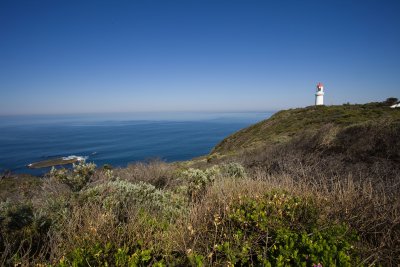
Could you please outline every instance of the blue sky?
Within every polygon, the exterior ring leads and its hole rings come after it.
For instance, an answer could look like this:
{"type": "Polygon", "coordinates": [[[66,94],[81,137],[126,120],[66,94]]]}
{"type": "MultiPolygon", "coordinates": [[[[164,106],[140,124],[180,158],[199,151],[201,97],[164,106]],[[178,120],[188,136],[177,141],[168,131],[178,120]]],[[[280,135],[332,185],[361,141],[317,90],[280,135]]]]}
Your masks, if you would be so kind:
{"type": "Polygon", "coordinates": [[[349,1],[332,0],[306,1],[256,1],[252,0],[174,1],[69,1],[65,0],[36,1],[2,0],[0,4],[0,114],[44,114],[147,111],[233,111],[272,110],[313,105],[316,82],[324,82],[326,91],[325,104],[360,103],[383,100],[390,96],[400,97],[400,1],[373,0],[349,1]]]}

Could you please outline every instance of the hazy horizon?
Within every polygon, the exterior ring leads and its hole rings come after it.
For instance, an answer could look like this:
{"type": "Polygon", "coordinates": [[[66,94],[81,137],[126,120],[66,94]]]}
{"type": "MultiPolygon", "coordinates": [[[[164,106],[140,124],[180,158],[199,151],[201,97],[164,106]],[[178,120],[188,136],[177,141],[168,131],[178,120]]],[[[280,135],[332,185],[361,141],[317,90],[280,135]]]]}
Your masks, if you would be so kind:
{"type": "Polygon", "coordinates": [[[98,116],[103,115],[110,116],[117,115],[115,116],[122,115],[147,115],[156,114],[154,115],[161,114],[235,114],[258,113],[274,113],[280,110],[274,110],[269,110],[177,110],[162,110],[156,111],[158,110],[144,111],[115,111],[107,112],[101,111],[95,112],[97,111],[85,112],[62,112],[56,113],[58,112],[48,113],[22,113],[4,114],[0,114],[0,117],[7,117],[42,116],[98,116]]]}
{"type": "Polygon", "coordinates": [[[325,101],[327,105],[348,103],[364,103],[384,100],[389,97],[399,97],[400,71],[400,1],[338,1],[178,1],[15,1],[0,1],[0,106],[0,115],[52,115],[146,112],[229,112],[273,111],[313,105],[316,82],[325,84],[325,101]]]}

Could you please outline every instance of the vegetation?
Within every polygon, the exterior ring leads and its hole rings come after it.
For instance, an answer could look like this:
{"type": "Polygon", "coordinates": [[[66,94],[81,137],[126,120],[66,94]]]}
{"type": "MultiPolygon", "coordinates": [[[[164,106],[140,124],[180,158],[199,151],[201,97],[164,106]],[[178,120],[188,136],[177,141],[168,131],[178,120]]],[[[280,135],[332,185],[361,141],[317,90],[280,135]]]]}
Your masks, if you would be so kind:
{"type": "Polygon", "coordinates": [[[326,222],[315,205],[313,199],[294,196],[285,192],[273,191],[263,195],[236,197],[226,204],[224,214],[213,214],[213,225],[204,225],[206,231],[213,232],[211,240],[204,238],[203,249],[214,248],[208,256],[218,265],[223,265],[227,263],[235,265],[278,266],[310,266],[322,263],[328,266],[337,265],[341,266],[348,265],[356,261],[351,243],[356,240],[355,236],[349,232],[346,226],[335,225],[331,222],[326,222]]]}
{"type": "Polygon", "coordinates": [[[394,97],[389,97],[391,98],[387,98],[385,102],[386,104],[390,106],[394,104],[398,103],[398,99],[394,97]]]}
{"type": "Polygon", "coordinates": [[[21,178],[20,188],[16,186],[18,179],[11,176],[0,180],[0,265],[81,266],[361,266],[397,266],[400,262],[400,138],[400,117],[398,110],[389,109],[381,103],[376,104],[309,108],[279,112],[270,119],[238,132],[220,144],[209,158],[170,164],[158,161],[132,164],[126,168],[113,169],[110,165],[98,169],[92,164],[80,163],[69,169],[54,169],[43,178],[21,178]]]}
{"type": "Polygon", "coordinates": [[[228,137],[215,147],[211,154],[228,154],[237,152],[241,149],[245,149],[257,147],[261,145],[271,145],[279,143],[285,143],[289,141],[294,137],[305,132],[309,134],[313,134],[324,126],[330,124],[342,129],[349,126],[358,124],[375,122],[379,123],[390,122],[400,122],[400,111],[391,109],[384,103],[372,103],[361,105],[323,106],[310,106],[312,107],[285,110],[278,112],[268,119],[260,122],[248,128],[242,130],[228,137]]]}
{"type": "Polygon", "coordinates": [[[31,199],[37,193],[37,190],[31,190],[36,189],[40,187],[43,181],[34,176],[23,174],[18,175],[14,175],[7,173],[6,175],[0,176],[0,201],[6,201],[7,199],[15,201],[23,199],[31,199]]]}

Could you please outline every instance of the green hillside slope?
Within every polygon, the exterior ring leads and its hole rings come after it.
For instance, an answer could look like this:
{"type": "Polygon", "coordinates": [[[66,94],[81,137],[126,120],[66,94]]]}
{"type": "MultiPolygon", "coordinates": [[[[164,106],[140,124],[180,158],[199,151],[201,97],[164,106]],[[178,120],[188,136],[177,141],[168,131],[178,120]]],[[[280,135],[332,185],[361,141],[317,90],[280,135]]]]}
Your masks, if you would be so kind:
{"type": "Polygon", "coordinates": [[[241,130],[233,134],[222,141],[215,147],[211,153],[228,154],[233,153],[246,148],[255,148],[262,145],[271,144],[285,143],[294,137],[305,132],[314,133],[329,124],[340,128],[344,128],[353,125],[367,123],[380,123],[384,124],[400,122],[400,110],[391,108],[381,103],[368,103],[370,104],[356,105],[326,106],[300,108],[280,111],[268,119],[241,130]]]}

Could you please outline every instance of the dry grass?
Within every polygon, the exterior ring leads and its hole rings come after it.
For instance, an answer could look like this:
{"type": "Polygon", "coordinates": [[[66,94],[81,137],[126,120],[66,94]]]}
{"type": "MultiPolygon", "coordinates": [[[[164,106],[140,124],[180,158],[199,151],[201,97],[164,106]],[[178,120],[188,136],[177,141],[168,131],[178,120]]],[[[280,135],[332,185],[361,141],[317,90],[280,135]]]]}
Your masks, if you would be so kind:
{"type": "Polygon", "coordinates": [[[152,160],[148,162],[141,162],[129,165],[127,168],[118,169],[114,170],[116,176],[128,181],[132,182],[136,182],[141,181],[149,183],[159,188],[170,188],[176,185],[175,173],[176,169],[174,165],[166,163],[162,161],[158,160],[152,160]]]}
{"type": "Polygon", "coordinates": [[[68,252],[72,251],[77,248],[84,248],[90,246],[99,245],[105,248],[109,243],[116,247],[123,247],[125,246],[133,248],[138,246],[139,240],[142,247],[151,247],[159,251],[164,244],[162,241],[162,217],[160,223],[156,223],[157,216],[145,216],[135,207],[130,207],[125,210],[126,214],[124,222],[121,222],[119,218],[113,213],[96,204],[87,203],[81,206],[75,206],[71,212],[69,218],[61,223],[59,228],[52,236],[51,244],[52,250],[51,258],[56,262],[68,252]]]}

